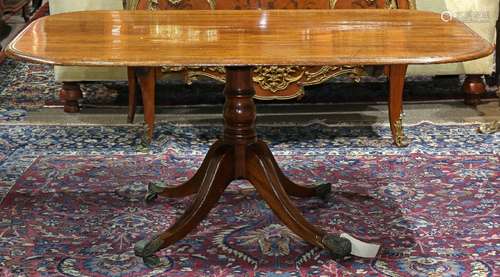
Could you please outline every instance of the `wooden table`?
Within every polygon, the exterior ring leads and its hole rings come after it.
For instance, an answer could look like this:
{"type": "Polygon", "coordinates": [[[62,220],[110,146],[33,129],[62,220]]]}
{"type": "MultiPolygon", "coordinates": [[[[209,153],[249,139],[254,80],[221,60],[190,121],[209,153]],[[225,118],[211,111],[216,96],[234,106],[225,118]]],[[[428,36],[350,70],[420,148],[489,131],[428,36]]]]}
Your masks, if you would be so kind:
{"type": "Polygon", "coordinates": [[[352,248],[349,240],[330,234],[309,223],[292,203],[289,196],[304,197],[322,196],[330,192],[330,185],[306,186],[293,183],[281,171],[266,144],[258,139],[255,126],[256,108],[252,98],[255,92],[252,83],[252,65],[389,65],[390,90],[401,98],[407,64],[418,64],[457,62],[483,57],[492,53],[493,47],[459,21],[443,22],[436,13],[396,10],[363,11],[359,10],[292,10],[248,11],[184,11],[132,12],[102,11],[62,14],[43,18],[33,23],[8,46],[8,55],[32,62],[62,65],[111,66],[127,66],[136,73],[145,103],[154,103],[155,66],[226,66],[226,76],[224,118],[224,136],[211,147],[201,166],[191,180],[175,187],[149,186],[146,200],[151,201],[157,196],[180,197],[196,194],[192,204],[178,221],[166,231],[136,244],[135,253],[151,265],[159,261],[154,253],[183,238],[202,220],[215,205],[229,183],[236,179],[246,179],[252,184],[282,222],[310,244],[330,250],[335,257],[348,256],[352,248]]]}

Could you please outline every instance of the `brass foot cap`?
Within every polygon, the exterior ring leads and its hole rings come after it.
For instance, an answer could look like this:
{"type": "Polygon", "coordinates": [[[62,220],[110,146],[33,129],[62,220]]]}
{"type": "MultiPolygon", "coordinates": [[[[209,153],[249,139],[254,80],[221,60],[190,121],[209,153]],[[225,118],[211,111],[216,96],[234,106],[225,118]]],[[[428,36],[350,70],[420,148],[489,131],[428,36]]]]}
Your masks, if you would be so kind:
{"type": "Polygon", "coordinates": [[[143,261],[146,266],[150,268],[154,268],[160,264],[160,260],[159,257],[155,256],[154,253],[159,249],[161,245],[157,243],[160,240],[154,239],[150,241],[148,240],[142,240],[136,243],[134,248],[134,252],[136,256],[143,258],[143,261]]]}
{"type": "Polygon", "coordinates": [[[352,248],[351,243],[348,239],[340,237],[341,236],[331,235],[325,235],[323,239],[322,238],[322,242],[325,247],[329,251],[333,258],[338,259],[343,258],[350,255],[352,248]]]}
{"type": "Polygon", "coordinates": [[[153,202],[165,188],[165,186],[161,183],[151,183],[148,185],[148,189],[144,199],[147,204],[149,204],[153,202]]]}

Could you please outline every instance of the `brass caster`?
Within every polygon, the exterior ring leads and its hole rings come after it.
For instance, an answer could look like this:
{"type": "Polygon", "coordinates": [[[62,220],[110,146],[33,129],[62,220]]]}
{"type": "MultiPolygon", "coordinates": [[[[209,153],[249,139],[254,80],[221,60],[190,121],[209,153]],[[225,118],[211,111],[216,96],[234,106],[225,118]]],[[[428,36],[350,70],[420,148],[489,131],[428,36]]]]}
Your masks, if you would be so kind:
{"type": "Polygon", "coordinates": [[[153,254],[160,249],[163,243],[163,241],[158,237],[151,240],[142,240],[136,243],[134,248],[134,252],[136,256],[143,258],[143,262],[148,268],[152,268],[157,267],[160,263],[160,258],[153,254]]]}
{"type": "Polygon", "coordinates": [[[158,183],[151,183],[148,185],[148,189],[146,194],[145,197],[144,201],[148,204],[152,203],[159,195],[165,189],[165,185],[162,183],[156,182],[158,183]]]}
{"type": "Polygon", "coordinates": [[[410,143],[407,138],[403,136],[404,137],[399,138],[395,141],[395,145],[400,148],[404,148],[408,146],[409,146],[410,143]]]}
{"type": "Polygon", "coordinates": [[[495,120],[494,122],[481,124],[479,128],[478,127],[478,132],[484,134],[493,134],[500,131],[500,125],[498,120],[495,120]]]}
{"type": "Polygon", "coordinates": [[[340,259],[350,255],[352,248],[351,243],[348,239],[340,237],[341,236],[331,235],[325,235],[322,240],[322,242],[325,247],[330,253],[332,257],[336,259],[340,259]]]}
{"type": "Polygon", "coordinates": [[[143,257],[143,262],[145,266],[152,269],[158,267],[161,263],[160,258],[154,255],[146,257],[143,257]]]}
{"type": "Polygon", "coordinates": [[[321,184],[315,187],[315,192],[316,196],[324,200],[326,200],[326,199],[331,192],[331,184],[329,183],[324,183],[326,184],[321,184]]]}

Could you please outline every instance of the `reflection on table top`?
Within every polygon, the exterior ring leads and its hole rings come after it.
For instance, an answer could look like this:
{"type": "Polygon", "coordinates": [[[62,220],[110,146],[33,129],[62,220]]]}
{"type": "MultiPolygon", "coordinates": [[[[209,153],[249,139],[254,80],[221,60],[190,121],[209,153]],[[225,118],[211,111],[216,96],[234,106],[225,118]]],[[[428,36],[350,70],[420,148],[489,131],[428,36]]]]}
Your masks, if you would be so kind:
{"type": "Polygon", "coordinates": [[[456,21],[444,22],[439,14],[427,12],[402,10],[284,10],[192,11],[91,11],[61,14],[42,18],[31,24],[8,46],[7,53],[30,61],[63,65],[155,66],[166,65],[291,65],[400,64],[439,63],[462,61],[483,57],[493,52],[492,45],[477,35],[461,22],[456,21]]]}

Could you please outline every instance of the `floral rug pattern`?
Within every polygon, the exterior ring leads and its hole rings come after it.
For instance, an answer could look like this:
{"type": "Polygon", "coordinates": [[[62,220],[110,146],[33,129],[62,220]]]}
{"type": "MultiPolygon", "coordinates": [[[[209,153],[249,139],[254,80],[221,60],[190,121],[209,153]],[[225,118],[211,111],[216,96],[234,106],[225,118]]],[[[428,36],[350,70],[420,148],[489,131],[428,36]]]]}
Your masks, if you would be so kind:
{"type": "Polygon", "coordinates": [[[260,127],[260,132],[271,147],[285,173],[298,182],[306,184],[330,182],[334,191],[326,201],[318,199],[296,199],[295,203],[310,221],[333,233],[346,232],[361,239],[383,244],[376,259],[351,258],[340,261],[331,260],[327,253],[305,243],[282,225],[248,183],[244,181],[234,182],[206,220],[191,235],[160,252],[162,263],[158,268],[148,269],[133,254],[133,243],[167,228],[189,205],[190,199],[158,199],[155,203],[146,205],[142,200],[147,182],[162,180],[172,184],[181,182],[193,174],[201,162],[209,142],[221,132],[220,126],[195,127],[160,124],[156,129],[155,139],[149,149],[140,148],[142,129],[133,127],[114,127],[0,126],[0,235],[0,276],[254,276],[258,277],[333,276],[498,276],[498,253],[500,249],[498,204],[500,183],[499,134],[479,135],[474,125],[453,125],[441,126],[425,123],[406,128],[412,144],[406,148],[396,148],[390,145],[390,132],[387,127],[332,127],[316,124],[309,126],[260,127]]]}

